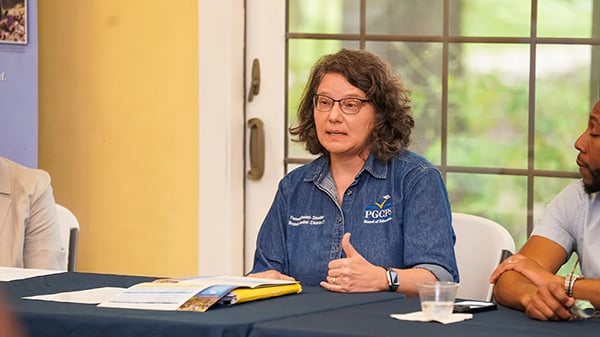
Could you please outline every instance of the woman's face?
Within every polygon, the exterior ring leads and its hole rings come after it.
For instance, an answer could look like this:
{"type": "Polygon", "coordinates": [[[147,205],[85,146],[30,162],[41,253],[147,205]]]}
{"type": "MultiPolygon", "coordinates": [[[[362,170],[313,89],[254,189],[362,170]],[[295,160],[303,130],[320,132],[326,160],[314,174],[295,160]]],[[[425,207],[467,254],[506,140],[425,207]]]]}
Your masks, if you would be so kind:
{"type": "MultiPolygon", "coordinates": [[[[367,141],[373,129],[375,121],[375,109],[371,103],[365,102],[360,105],[360,110],[355,114],[347,114],[342,111],[341,106],[341,102],[334,102],[330,111],[320,111],[314,106],[313,111],[318,140],[325,149],[329,152],[331,156],[348,157],[357,156],[361,154],[365,156],[369,153],[368,148],[366,148],[367,141]]],[[[349,83],[344,76],[336,73],[327,73],[322,79],[317,89],[317,95],[324,95],[336,100],[348,98],[370,99],[366,96],[365,92],[349,83]]]]}

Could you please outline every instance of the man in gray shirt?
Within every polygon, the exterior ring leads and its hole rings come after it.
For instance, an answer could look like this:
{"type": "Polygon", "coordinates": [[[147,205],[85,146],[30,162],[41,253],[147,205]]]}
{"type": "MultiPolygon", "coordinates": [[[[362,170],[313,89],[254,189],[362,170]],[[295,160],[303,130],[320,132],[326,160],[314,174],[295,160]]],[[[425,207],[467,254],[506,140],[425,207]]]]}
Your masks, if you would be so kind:
{"type": "Polygon", "coordinates": [[[494,296],[497,302],[503,305],[525,311],[528,317],[540,320],[568,320],[574,317],[572,308],[576,299],[586,300],[600,309],[600,230],[600,201],[598,195],[600,188],[600,101],[597,100],[590,114],[587,128],[575,142],[575,147],[579,152],[576,160],[582,179],[572,183],[557,195],[547,207],[542,218],[536,225],[531,236],[517,254],[502,262],[491,275],[490,282],[495,283],[494,296]],[[579,275],[572,273],[564,277],[555,274],[573,252],[577,253],[583,275],[579,275]]]}

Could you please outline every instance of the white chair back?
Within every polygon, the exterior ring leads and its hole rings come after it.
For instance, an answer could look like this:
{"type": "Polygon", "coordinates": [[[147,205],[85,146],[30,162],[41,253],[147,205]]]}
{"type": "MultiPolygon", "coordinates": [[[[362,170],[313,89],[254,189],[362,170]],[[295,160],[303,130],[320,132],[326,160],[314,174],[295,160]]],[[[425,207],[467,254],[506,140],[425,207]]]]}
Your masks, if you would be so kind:
{"type": "Polygon", "coordinates": [[[61,235],[63,242],[63,246],[68,248],[67,257],[67,271],[75,271],[76,265],[77,249],[78,245],[79,225],[78,220],[70,210],[60,204],[56,204],[57,214],[61,230],[61,235]]]}
{"type": "Polygon", "coordinates": [[[515,253],[515,242],[509,232],[501,225],[491,220],[479,216],[461,213],[452,213],[452,220],[453,226],[456,236],[455,252],[460,276],[460,284],[456,298],[489,301],[492,295],[489,283],[489,277],[497,265],[505,258],[515,253]]]}

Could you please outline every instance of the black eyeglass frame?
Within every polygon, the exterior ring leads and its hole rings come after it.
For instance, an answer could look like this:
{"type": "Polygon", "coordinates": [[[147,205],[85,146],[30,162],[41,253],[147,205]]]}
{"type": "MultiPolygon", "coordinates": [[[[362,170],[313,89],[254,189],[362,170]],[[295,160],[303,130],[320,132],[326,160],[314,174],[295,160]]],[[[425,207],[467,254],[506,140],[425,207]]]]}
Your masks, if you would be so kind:
{"type": "Polygon", "coordinates": [[[342,112],[347,115],[355,115],[359,113],[362,108],[364,103],[372,102],[370,99],[354,97],[347,97],[339,99],[335,99],[327,95],[321,94],[314,94],[313,97],[313,105],[316,110],[323,112],[328,112],[332,110],[336,102],[338,103],[342,112]],[[332,102],[329,109],[325,109],[319,108],[319,97],[323,97],[328,99],[332,102]],[[343,102],[351,101],[356,102],[358,106],[356,112],[349,112],[345,110],[349,107],[343,102]]]}

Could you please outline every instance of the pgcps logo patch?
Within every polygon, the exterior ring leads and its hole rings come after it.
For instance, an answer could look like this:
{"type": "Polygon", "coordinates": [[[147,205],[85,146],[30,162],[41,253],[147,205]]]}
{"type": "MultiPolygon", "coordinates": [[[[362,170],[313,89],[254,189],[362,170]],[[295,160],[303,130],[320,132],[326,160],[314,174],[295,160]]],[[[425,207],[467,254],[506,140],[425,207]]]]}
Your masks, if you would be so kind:
{"type": "Polygon", "coordinates": [[[363,224],[374,224],[385,223],[392,220],[392,203],[390,195],[385,195],[375,203],[366,207],[364,213],[364,217],[363,224]]]}

